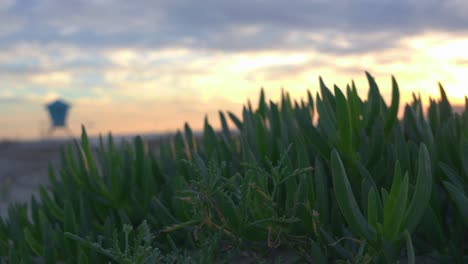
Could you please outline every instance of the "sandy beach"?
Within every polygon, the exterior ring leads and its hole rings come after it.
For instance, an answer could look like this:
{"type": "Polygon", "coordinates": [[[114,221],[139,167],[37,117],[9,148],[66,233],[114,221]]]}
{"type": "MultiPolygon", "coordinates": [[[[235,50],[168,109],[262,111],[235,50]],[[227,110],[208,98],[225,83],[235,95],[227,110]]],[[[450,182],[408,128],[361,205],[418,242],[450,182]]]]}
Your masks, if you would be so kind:
{"type": "Polygon", "coordinates": [[[32,142],[11,142],[5,141],[0,143],[0,214],[3,218],[8,210],[8,204],[16,202],[26,202],[30,200],[31,196],[38,192],[39,186],[48,184],[48,165],[50,161],[57,170],[59,163],[60,146],[66,141],[32,142]]]}

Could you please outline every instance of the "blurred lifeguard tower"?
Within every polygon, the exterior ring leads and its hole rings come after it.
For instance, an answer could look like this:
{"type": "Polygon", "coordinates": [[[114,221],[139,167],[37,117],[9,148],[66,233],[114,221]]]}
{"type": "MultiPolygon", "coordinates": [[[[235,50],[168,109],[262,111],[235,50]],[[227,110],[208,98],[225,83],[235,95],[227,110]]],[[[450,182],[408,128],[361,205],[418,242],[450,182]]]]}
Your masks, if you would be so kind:
{"type": "Polygon", "coordinates": [[[53,132],[58,129],[60,129],[64,130],[67,135],[71,137],[73,137],[72,131],[70,130],[66,124],[66,120],[68,111],[70,107],[70,105],[64,101],[59,99],[47,105],[46,104],[47,111],[48,110],[51,122],[51,125],[47,132],[47,137],[51,137],[53,132]]]}

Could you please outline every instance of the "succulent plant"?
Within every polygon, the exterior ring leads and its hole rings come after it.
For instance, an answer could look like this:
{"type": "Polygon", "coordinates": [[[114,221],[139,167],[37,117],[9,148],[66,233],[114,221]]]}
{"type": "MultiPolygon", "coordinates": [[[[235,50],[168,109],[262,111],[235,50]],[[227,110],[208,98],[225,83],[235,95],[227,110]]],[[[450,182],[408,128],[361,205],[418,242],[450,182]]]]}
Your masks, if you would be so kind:
{"type": "Polygon", "coordinates": [[[344,91],[335,86],[332,92],[320,78],[320,92],[315,97],[309,92],[305,100],[294,101],[284,92],[279,102],[267,101],[263,89],[256,110],[250,103],[243,108],[241,118],[230,112],[219,112],[221,129],[217,132],[206,118],[202,135],[196,136],[188,124],[154,148],[149,148],[140,136],[122,144],[115,144],[113,137],[101,138],[99,148],[92,150],[84,127],[81,140],[62,149],[60,168],[49,168],[50,186],[41,188],[39,199],[32,198],[29,204],[11,204],[7,218],[0,221],[0,261],[11,263],[27,263],[38,259],[48,263],[106,263],[110,261],[121,263],[144,263],[156,260],[164,262],[197,260],[205,263],[235,260],[240,256],[267,262],[278,252],[286,252],[281,257],[285,262],[392,263],[402,259],[412,263],[423,261],[438,263],[467,263],[468,246],[468,98],[463,113],[454,112],[442,87],[440,101],[431,99],[426,112],[418,96],[405,106],[403,117],[399,120],[400,96],[396,80],[392,77],[392,98],[389,106],[385,103],[373,77],[367,73],[369,92],[366,100],[361,99],[353,82],[344,91]],[[130,235],[132,228],[140,230],[134,235],[130,235]]]}

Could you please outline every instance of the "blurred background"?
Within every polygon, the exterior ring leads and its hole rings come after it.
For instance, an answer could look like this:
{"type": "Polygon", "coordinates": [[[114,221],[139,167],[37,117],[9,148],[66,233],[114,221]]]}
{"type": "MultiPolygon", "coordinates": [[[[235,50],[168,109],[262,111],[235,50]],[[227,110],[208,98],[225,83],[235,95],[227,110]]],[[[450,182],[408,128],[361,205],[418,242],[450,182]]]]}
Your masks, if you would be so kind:
{"type": "MultiPolygon", "coordinates": [[[[249,99],[256,103],[261,86],[265,89],[268,99],[278,100],[282,87],[295,98],[305,97],[308,89],[314,94],[318,91],[318,77],[322,76],[331,89],[335,83],[342,89],[353,79],[362,97],[366,98],[368,87],[363,71],[368,71],[375,76],[383,94],[390,101],[392,74],[396,76],[402,95],[402,104],[410,100],[412,92],[419,93],[426,103],[429,97],[439,98],[437,82],[442,82],[452,103],[461,106],[468,91],[468,3],[461,0],[393,1],[311,1],[307,0],[279,1],[250,0],[228,1],[211,0],[201,1],[172,0],[148,1],[118,1],[96,0],[67,1],[51,0],[0,0],[0,140],[36,140],[47,137],[51,122],[45,105],[60,99],[70,104],[67,126],[72,134],[79,135],[83,123],[91,135],[110,132],[121,135],[163,133],[181,128],[186,121],[196,130],[202,127],[204,115],[208,115],[212,124],[218,127],[217,110],[228,110],[239,113],[243,104],[249,99]]],[[[53,136],[67,137],[68,133],[53,133],[53,136]]]]}

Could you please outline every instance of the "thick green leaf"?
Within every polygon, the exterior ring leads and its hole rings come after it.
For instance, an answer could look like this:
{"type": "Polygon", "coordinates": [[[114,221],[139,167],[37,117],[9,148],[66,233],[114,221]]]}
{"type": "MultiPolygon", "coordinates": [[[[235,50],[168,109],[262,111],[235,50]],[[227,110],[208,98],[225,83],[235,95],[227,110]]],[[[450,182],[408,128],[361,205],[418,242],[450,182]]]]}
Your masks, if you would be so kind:
{"type": "Polygon", "coordinates": [[[236,115],[231,112],[228,112],[228,114],[230,118],[234,123],[240,132],[241,131],[243,130],[243,125],[242,121],[239,120],[236,115]]]}
{"type": "Polygon", "coordinates": [[[349,250],[345,248],[340,245],[339,240],[338,241],[331,236],[328,232],[322,228],[320,228],[320,232],[321,234],[325,239],[328,244],[329,247],[334,250],[339,257],[343,259],[351,259],[352,257],[352,252],[349,250]]]}
{"type": "MultiPolygon", "coordinates": [[[[77,233],[78,230],[76,220],[76,216],[73,207],[72,203],[70,201],[66,200],[64,209],[65,215],[64,227],[63,231],[66,232],[77,233]]],[[[72,255],[76,254],[70,241],[65,240],[65,248],[68,254],[72,255]]]]}
{"type": "Polygon", "coordinates": [[[406,239],[407,251],[408,260],[407,263],[410,264],[415,264],[415,254],[411,237],[410,233],[406,230],[405,229],[404,234],[406,239]]]}
{"type": "Polygon", "coordinates": [[[319,115],[318,125],[323,131],[328,140],[334,143],[336,140],[336,121],[333,113],[331,112],[326,109],[330,107],[329,106],[327,107],[324,101],[323,102],[317,94],[316,101],[317,110],[319,115]]]}
{"type": "Polygon", "coordinates": [[[386,138],[387,137],[388,137],[396,122],[399,108],[399,90],[398,85],[395,79],[396,78],[392,76],[392,100],[390,108],[387,114],[384,129],[386,138]]]}
{"type": "Polygon", "coordinates": [[[337,124],[340,142],[343,150],[348,156],[352,156],[353,152],[353,146],[352,148],[353,138],[353,133],[350,112],[345,96],[337,86],[335,86],[336,106],[337,124]]]}
{"type": "Polygon", "coordinates": [[[266,105],[264,89],[262,87],[260,94],[259,102],[258,104],[258,108],[257,112],[264,118],[266,117],[267,113],[267,105],[266,105]]]}
{"type": "Polygon", "coordinates": [[[368,194],[367,214],[367,219],[370,225],[374,227],[375,228],[377,228],[378,218],[379,213],[378,208],[377,194],[375,188],[371,187],[368,194]]]}
{"type": "Polygon", "coordinates": [[[315,109],[313,96],[312,95],[310,91],[308,89],[307,93],[308,103],[309,112],[311,120],[314,120],[315,109]]]}
{"type": "Polygon", "coordinates": [[[402,228],[406,228],[410,233],[415,229],[428,206],[430,197],[432,189],[432,179],[431,164],[428,152],[424,144],[421,144],[419,149],[418,164],[418,174],[416,182],[415,189],[413,194],[412,199],[406,211],[402,226],[402,228]]]}
{"type": "Polygon", "coordinates": [[[25,227],[24,229],[24,233],[25,239],[32,251],[38,256],[43,256],[44,252],[43,245],[41,245],[41,242],[36,239],[33,235],[31,231],[28,227],[25,227]]]}
{"type": "Polygon", "coordinates": [[[435,134],[438,129],[440,122],[439,110],[435,100],[431,98],[429,103],[429,107],[427,113],[428,119],[432,132],[435,134]]]}
{"type": "Polygon", "coordinates": [[[62,222],[64,221],[64,213],[62,209],[51,199],[48,193],[45,189],[44,187],[40,187],[40,196],[41,200],[45,207],[52,216],[62,222]]]}
{"type": "Polygon", "coordinates": [[[195,139],[193,135],[192,129],[190,127],[188,123],[185,123],[184,128],[185,135],[185,139],[187,143],[190,150],[193,151],[195,150],[195,139]]]}
{"type": "Polygon", "coordinates": [[[352,83],[351,89],[348,85],[347,94],[347,96],[350,113],[353,130],[355,135],[358,135],[359,133],[361,122],[361,102],[359,97],[355,86],[354,81],[352,83]]]}
{"type": "Polygon", "coordinates": [[[265,158],[267,154],[268,147],[268,143],[267,139],[268,139],[266,130],[264,126],[263,120],[258,116],[256,116],[255,118],[254,116],[255,128],[255,138],[256,144],[260,158],[261,159],[265,159],[265,158]]]}
{"type": "Polygon", "coordinates": [[[332,148],[330,142],[325,139],[314,126],[310,125],[308,125],[304,127],[306,136],[306,140],[315,151],[319,154],[321,158],[328,161],[330,159],[330,155],[332,148]]]}
{"type": "Polygon", "coordinates": [[[359,208],[352,190],[342,162],[337,151],[333,150],[332,152],[331,161],[334,191],[338,204],[342,213],[350,227],[351,230],[368,240],[373,241],[375,240],[375,229],[366,221],[359,208]]]}
{"type": "Polygon", "coordinates": [[[368,103],[367,113],[365,123],[366,121],[366,128],[368,132],[372,128],[376,119],[380,112],[380,110],[382,99],[377,85],[374,78],[369,74],[371,73],[366,72],[366,76],[369,84],[368,103]]]}
{"type": "Polygon", "coordinates": [[[225,138],[230,140],[232,136],[230,132],[229,127],[227,123],[227,121],[223,112],[221,111],[219,111],[219,115],[222,128],[222,131],[225,138]]]}
{"type": "Polygon", "coordinates": [[[336,108],[335,98],[328,87],[325,84],[322,78],[320,76],[319,78],[319,82],[320,90],[322,97],[323,101],[329,110],[331,113],[332,111],[332,110],[336,108]]]}
{"type": "Polygon", "coordinates": [[[447,243],[447,237],[449,234],[444,230],[444,226],[441,221],[443,216],[441,213],[441,211],[433,208],[435,206],[430,206],[426,212],[420,224],[421,231],[430,243],[434,248],[441,252],[445,250],[447,243]]]}
{"type": "Polygon", "coordinates": [[[459,174],[452,168],[448,165],[442,162],[439,163],[439,167],[442,171],[444,175],[445,173],[446,179],[447,179],[453,184],[456,186],[462,186],[464,185],[459,174]]]}
{"type": "Polygon", "coordinates": [[[461,215],[466,227],[468,228],[468,199],[460,188],[459,188],[447,181],[444,181],[443,183],[448,192],[449,192],[450,196],[455,203],[461,215]]]}
{"type": "Polygon", "coordinates": [[[211,159],[213,154],[214,155],[216,151],[217,137],[214,131],[214,130],[208,121],[208,117],[206,115],[205,119],[204,124],[203,143],[205,154],[208,159],[211,159]]]}
{"type": "Polygon", "coordinates": [[[324,264],[329,263],[321,248],[320,249],[320,244],[319,244],[315,242],[311,242],[311,250],[313,261],[313,263],[320,264],[324,264]]]}
{"type": "Polygon", "coordinates": [[[319,213],[321,223],[328,224],[329,222],[329,217],[330,213],[329,204],[329,192],[328,175],[326,174],[322,160],[320,158],[316,158],[315,165],[315,172],[314,176],[315,184],[315,189],[316,197],[310,198],[311,202],[315,200],[315,206],[319,213]]]}
{"type": "MultiPolygon", "coordinates": [[[[465,178],[464,176],[464,179],[467,184],[468,182],[468,137],[461,145],[461,156],[462,166],[465,178]]],[[[466,131],[466,135],[468,136],[468,128],[466,131]]],[[[468,122],[467,120],[467,124],[468,126],[468,122]]],[[[468,115],[468,112],[467,113],[468,115]]],[[[467,187],[468,189],[468,186],[467,187]]]]}
{"type": "Polygon", "coordinates": [[[90,148],[88,137],[84,126],[82,126],[81,146],[81,150],[83,155],[84,155],[86,163],[85,164],[86,168],[92,173],[96,173],[96,167],[94,163],[94,159],[92,154],[91,151],[91,146],[90,148]]]}
{"type": "Polygon", "coordinates": [[[401,234],[401,223],[403,219],[405,212],[407,202],[408,186],[409,185],[408,174],[405,175],[403,179],[402,178],[401,171],[399,163],[395,167],[395,174],[394,179],[390,193],[388,198],[384,206],[384,236],[389,242],[394,243],[400,238],[401,234]]]}
{"type": "MultiPolygon", "coordinates": [[[[229,195],[223,192],[218,192],[215,197],[217,205],[219,205],[219,214],[220,220],[228,223],[228,227],[231,227],[235,229],[238,229],[240,225],[240,216],[238,208],[233,201],[229,195]]],[[[225,223],[222,222],[223,226],[225,223]]]]}
{"type": "Polygon", "coordinates": [[[441,97],[441,100],[439,104],[439,109],[440,117],[442,122],[445,121],[451,117],[453,113],[452,110],[452,108],[449,101],[444,89],[441,83],[439,83],[439,89],[441,97]]]}

